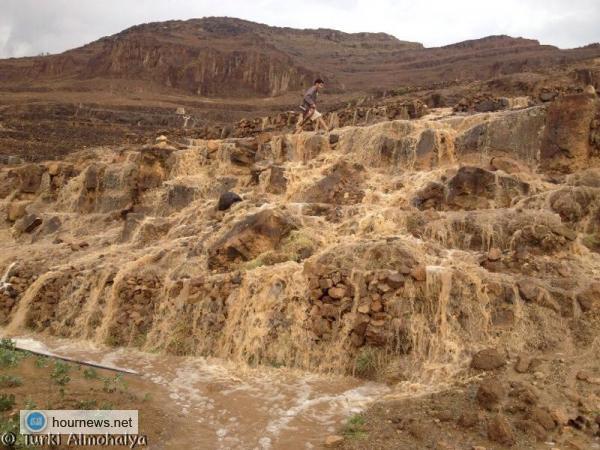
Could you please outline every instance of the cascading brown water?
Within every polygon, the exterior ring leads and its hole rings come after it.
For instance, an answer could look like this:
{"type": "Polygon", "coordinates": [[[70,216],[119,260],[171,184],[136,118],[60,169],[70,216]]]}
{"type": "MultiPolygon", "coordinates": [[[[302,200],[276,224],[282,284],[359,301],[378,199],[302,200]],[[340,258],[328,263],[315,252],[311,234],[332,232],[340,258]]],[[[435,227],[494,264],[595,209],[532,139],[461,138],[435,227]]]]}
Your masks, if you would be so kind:
{"type": "Polygon", "coordinates": [[[392,383],[400,396],[417,386],[426,392],[465,378],[471,354],[484,347],[500,345],[515,353],[536,343],[547,329],[566,330],[562,317],[580,313],[576,299],[597,278],[598,256],[583,243],[583,237],[595,232],[593,216],[598,202],[597,188],[574,186],[559,195],[584,192],[593,208],[565,211],[556,198],[558,187],[535,174],[546,118],[543,106],[520,110],[469,116],[386,122],[367,127],[347,127],[329,135],[309,133],[223,140],[195,140],[182,151],[163,143],[136,150],[96,150],[94,162],[72,156],[78,175],[66,177],[58,188],[49,174],[44,193],[28,196],[29,208],[43,218],[43,226],[9,239],[0,260],[0,270],[16,262],[12,284],[18,287],[16,301],[2,300],[4,333],[19,334],[24,330],[184,357],[216,357],[238,365],[281,366],[319,373],[352,374],[392,383]],[[552,258],[575,254],[577,262],[569,266],[572,284],[547,278],[546,273],[567,273],[552,258]],[[225,211],[215,209],[217,195],[232,189],[243,198],[225,211]],[[540,320],[539,307],[555,311],[540,320]],[[49,226],[54,217],[59,228],[49,226]]]}

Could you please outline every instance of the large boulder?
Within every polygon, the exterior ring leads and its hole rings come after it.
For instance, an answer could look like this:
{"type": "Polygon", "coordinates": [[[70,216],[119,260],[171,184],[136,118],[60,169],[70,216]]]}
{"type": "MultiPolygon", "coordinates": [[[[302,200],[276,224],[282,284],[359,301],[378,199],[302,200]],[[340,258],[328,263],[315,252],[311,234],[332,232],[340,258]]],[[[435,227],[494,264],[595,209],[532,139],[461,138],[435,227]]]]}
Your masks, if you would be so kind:
{"type": "MultiPolygon", "coordinates": [[[[508,111],[489,117],[488,121],[476,123],[468,127],[457,136],[455,143],[456,153],[460,160],[470,153],[478,157],[484,152],[489,155],[502,155],[512,157],[531,165],[536,165],[546,118],[546,112],[544,107],[534,107],[521,110],[508,111]]],[[[468,125],[467,118],[461,127],[468,125]]],[[[447,121],[458,120],[452,118],[447,121]]]]}
{"type": "Polygon", "coordinates": [[[445,187],[443,184],[435,182],[429,182],[425,187],[417,191],[412,199],[413,205],[422,210],[429,209],[441,209],[445,202],[445,187]]]}
{"type": "Polygon", "coordinates": [[[274,194],[281,194],[285,193],[287,186],[288,181],[285,175],[285,167],[275,165],[264,171],[259,175],[260,183],[263,185],[266,192],[274,194]]]}
{"type": "Polygon", "coordinates": [[[580,224],[587,224],[587,231],[590,232],[600,231],[600,224],[594,220],[588,220],[586,219],[596,217],[600,209],[600,189],[596,188],[580,187],[566,187],[556,190],[548,195],[548,204],[553,211],[559,214],[563,222],[576,226],[580,224]]]}
{"type": "Polygon", "coordinates": [[[42,218],[35,214],[27,214],[21,218],[22,219],[17,220],[14,226],[14,229],[18,236],[19,235],[25,233],[30,233],[40,226],[43,222],[42,218]]]}
{"type": "Polygon", "coordinates": [[[473,357],[471,361],[471,368],[479,370],[486,370],[486,371],[498,369],[506,365],[506,357],[501,353],[497,350],[493,348],[490,348],[479,351],[473,357]]]}
{"type": "Polygon", "coordinates": [[[23,217],[26,213],[26,208],[30,202],[24,201],[14,201],[9,204],[7,211],[7,221],[14,222],[23,217]]]}
{"type": "Polygon", "coordinates": [[[461,209],[472,209],[492,207],[505,207],[510,206],[512,200],[529,192],[529,185],[512,177],[498,175],[478,167],[465,166],[460,168],[456,175],[448,181],[448,193],[447,202],[451,207],[455,207],[461,209]]]}
{"type": "Polygon", "coordinates": [[[139,164],[138,188],[142,191],[154,188],[161,186],[164,180],[167,179],[174,161],[172,156],[176,149],[169,146],[149,146],[145,147],[141,150],[139,164]]]}
{"type": "Polygon", "coordinates": [[[413,204],[420,209],[436,209],[469,210],[508,207],[514,199],[529,193],[528,184],[510,176],[492,172],[476,166],[463,166],[447,182],[445,186],[440,183],[430,182],[422,189],[416,192],[413,198],[413,204]]]}
{"type": "Polygon", "coordinates": [[[514,432],[509,422],[503,415],[497,415],[489,420],[487,428],[488,438],[492,441],[496,442],[509,447],[515,444],[516,440],[514,432]]]}
{"type": "Polygon", "coordinates": [[[224,211],[230,208],[234,203],[243,201],[242,199],[238,194],[228,191],[221,194],[218,201],[217,208],[220,211],[224,211]]]}
{"type": "Polygon", "coordinates": [[[169,207],[174,210],[179,210],[187,206],[194,201],[198,193],[198,189],[193,186],[191,186],[184,184],[172,184],[168,186],[167,197],[167,202],[169,207]]]}
{"type": "Polygon", "coordinates": [[[587,166],[590,156],[590,133],[592,125],[598,106],[598,102],[594,96],[587,94],[578,94],[563,97],[551,104],[548,109],[548,115],[541,145],[540,154],[540,165],[541,169],[548,172],[570,173],[587,166]]]}
{"type": "Polygon", "coordinates": [[[324,176],[312,185],[293,195],[292,200],[310,203],[326,203],[340,205],[346,205],[360,203],[364,195],[364,191],[360,188],[364,179],[364,167],[358,164],[351,164],[342,160],[326,170],[324,176]]]}
{"type": "Polygon", "coordinates": [[[259,146],[255,138],[249,138],[247,139],[237,139],[233,141],[233,145],[229,149],[229,159],[231,163],[237,166],[248,167],[252,166],[256,160],[257,153],[259,146]]]}
{"type": "Polygon", "coordinates": [[[20,181],[19,188],[20,192],[25,193],[35,193],[39,190],[45,169],[43,166],[35,164],[28,164],[23,166],[22,166],[17,169],[18,177],[20,181]]]}
{"type": "Polygon", "coordinates": [[[208,249],[209,258],[208,262],[211,269],[226,268],[241,262],[246,262],[252,260],[264,252],[276,250],[284,238],[288,236],[291,231],[298,228],[296,221],[282,211],[266,209],[257,213],[245,217],[237,222],[208,249]]]}

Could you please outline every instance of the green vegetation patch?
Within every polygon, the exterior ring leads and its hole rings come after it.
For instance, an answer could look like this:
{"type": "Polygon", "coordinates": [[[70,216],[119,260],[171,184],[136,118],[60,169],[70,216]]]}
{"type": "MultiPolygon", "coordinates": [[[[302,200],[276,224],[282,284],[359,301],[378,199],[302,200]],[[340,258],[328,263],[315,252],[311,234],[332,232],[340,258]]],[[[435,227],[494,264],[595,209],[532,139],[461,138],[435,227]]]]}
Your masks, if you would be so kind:
{"type": "Polygon", "coordinates": [[[346,423],[342,429],[342,433],[346,438],[355,439],[364,439],[367,435],[365,428],[365,424],[366,422],[363,416],[359,414],[355,414],[348,419],[346,423]]]}

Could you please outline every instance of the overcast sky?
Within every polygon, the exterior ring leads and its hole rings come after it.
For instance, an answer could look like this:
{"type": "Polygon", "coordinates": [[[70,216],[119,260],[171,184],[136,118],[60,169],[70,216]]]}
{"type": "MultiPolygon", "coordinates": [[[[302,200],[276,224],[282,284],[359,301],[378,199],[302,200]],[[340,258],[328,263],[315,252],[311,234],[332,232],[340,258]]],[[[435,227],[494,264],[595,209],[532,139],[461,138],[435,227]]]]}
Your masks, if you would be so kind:
{"type": "Polygon", "coordinates": [[[600,0],[347,0],[303,0],[299,1],[271,0],[238,1],[227,0],[0,0],[0,58],[36,55],[43,52],[58,53],[118,32],[135,24],[173,19],[186,19],[207,16],[224,16],[237,17],[271,25],[301,28],[331,28],[349,32],[369,31],[390,33],[400,39],[420,42],[428,46],[437,46],[494,34],[504,34],[538,39],[541,43],[570,48],[600,41],[600,0]]]}

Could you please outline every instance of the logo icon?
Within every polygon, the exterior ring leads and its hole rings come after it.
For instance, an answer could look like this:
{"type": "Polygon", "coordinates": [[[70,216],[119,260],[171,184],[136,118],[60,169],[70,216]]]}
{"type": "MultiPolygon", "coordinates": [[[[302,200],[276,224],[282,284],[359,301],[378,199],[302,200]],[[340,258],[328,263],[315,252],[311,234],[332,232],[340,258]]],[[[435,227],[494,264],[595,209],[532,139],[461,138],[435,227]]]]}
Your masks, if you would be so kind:
{"type": "Polygon", "coordinates": [[[30,432],[37,433],[42,431],[46,428],[47,420],[46,416],[43,412],[37,411],[30,411],[25,417],[25,426],[30,432]]]}

